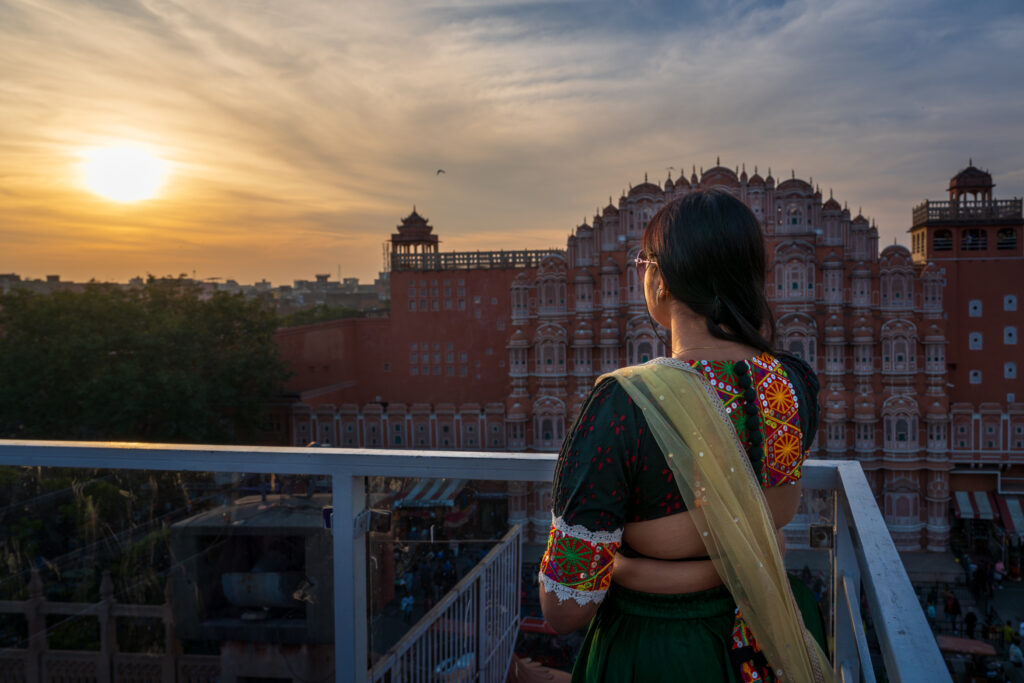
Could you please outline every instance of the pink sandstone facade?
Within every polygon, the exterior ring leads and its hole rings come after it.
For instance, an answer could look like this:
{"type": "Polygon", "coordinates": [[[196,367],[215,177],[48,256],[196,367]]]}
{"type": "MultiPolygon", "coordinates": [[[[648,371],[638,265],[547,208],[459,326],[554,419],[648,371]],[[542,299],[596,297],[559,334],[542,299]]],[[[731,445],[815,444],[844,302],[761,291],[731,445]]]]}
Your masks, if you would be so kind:
{"type": "MultiPolygon", "coordinates": [[[[665,202],[698,189],[717,188],[745,201],[763,223],[770,262],[767,289],[776,318],[778,346],[802,357],[815,367],[821,380],[822,416],[814,456],[861,461],[899,550],[943,551],[949,548],[951,497],[965,468],[988,474],[994,487],[1024,479],[1018,460],[1024,460],[1024,412],[1002,375],[1019,365],[1019,344],[999,344],[1000,329],[1014,326],[999,307],[1021,294],[1020,200],[1010,200],[992,231],[988,250],[933,252],[952,232],[954,242],[977,239],[970,211],[919,224],[920,207],[914,210],[913,251],[895,244],[879,251],[877,228],[795,175],[781,181],[719,166],[658,185],[644,180],[573,231],[564,250],[439,253],[433,227],[415,211],[400,224],[390,243],[391,316],[383,320],[346,320],[280,331],[281,350],[296,372],[290,387],[297,394],[287,429],[296,445],[315,440],[341,446],[368,447],[555,451],[596,377],[608,370],[664,354],[665,349],[646,312],[641,285],[631,264],[645,223],[665,202]],[[993,353],[972,355],[959,309],[978,298],[986,316],[973,321],[993,353]],[[981,288],[993,267],[1006,276],[981,288]],[[986,379],[976,385],[964,377],[977,369],[986,379]]],[[[526,523],[528,540],[543,544],[550,522],[548,487],[511,484],[509,490],[509,521],[526,523]]],[[[790,534],[798,545],[806,537],[799,517],[790,534]]],[[[969,485],[985,488],[984,478],[972,477],[969,485]]]]}

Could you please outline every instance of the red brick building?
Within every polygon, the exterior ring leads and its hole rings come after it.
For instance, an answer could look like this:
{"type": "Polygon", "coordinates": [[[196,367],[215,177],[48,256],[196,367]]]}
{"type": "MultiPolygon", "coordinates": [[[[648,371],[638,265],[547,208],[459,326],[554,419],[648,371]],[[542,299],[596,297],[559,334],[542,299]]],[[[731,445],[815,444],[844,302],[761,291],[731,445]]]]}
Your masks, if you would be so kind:
{"type": "Polygon", "coordinates": [[[947,446],[951,471],[949,488],[955,514],[962,519],[995,517],[1016,541],[1024,531],[1024,516],[1018,495],[1024,494],[1024,392],[1017,374],[1024,360],[1019,337],[1024,321],[1021,312],[1021,299],[1024,294],[1024,252],[1021,241],[1023,224],[1021,199],[998,200],[993,197],[993,176],[971,164],[950,180],[948,201],[927,201],[914,208],[911,232],[914,264],[919,268],[938,268],[945,282],[943,311],[949,333],[945,359],[948,370],[947,403],[942,404],[948,418],[944,424],[936,424],[936,441],[947,446]]]}
{"type": "MultiPolygon", "coordinates": [[[[1020,412],[1010,389],[994,380],[1018,361],[995,353],[966,368],[968,344],[946,330],[962,330],[952,306],[979,297],[991,328],[977,329],[987,344],[996,344],[995,329],[1012,328],[1002,296],[1019,297],[1019,289],[971,295],[983,268],[1004,268],[1003,290],[1021,270],[1021,201],[996,202],[988,195],[971,205],[998,207],[998,226],[963,208],[953,221],[932,201],[914,210],[913,252],[894,244],[879,253],[877,228],[794,174],[784,181],[719,166],[658,185],[645,180],[572,231],[564,250],[440,253],[432,226],[414,210],[390,241],[391,317],[387,320],[346,320],[280,331],[282,351],[297,373],[291,384],[300,397],[290,416],[293,442],[322,441],[344,446],[555,451],[595,377],[618,366],[643,362],[666,351],[644,307],[642,287],[631,264],[645,223],[667,201],[697,189],[718,188],[745,200],[763,224],[770,259],[768,293],[777,319],[778,345],[803,357],[820,372],[823,414],[815,451],[822,457],[861,460],[899,549],[944,551],[949,545],[949,508],[960,465],[947,436],[966,422],[979,445],[989,424],[1000,424],[1000,448],[983,449],[1003,481],[1007,479],[1013,416],[1020,412]],[[991,379],[959,397],[960,375],[975,369],[991,379]],[[934,255],[935,243],[946,245],[947,233],[970,247],[934,255]],[[976,247],[978,229],[992,233],[992,246],[976,247]]],[[[550,520],[546,487],[512,486],[509,505],[510,521],[527,522],[535,541],[543,542],[550,520]]],[[[961,194],[971,191],[963,174],[953,180],[961,194]]],[[[1004,343],[998,351],[1020,348],[1004,343]]]]}

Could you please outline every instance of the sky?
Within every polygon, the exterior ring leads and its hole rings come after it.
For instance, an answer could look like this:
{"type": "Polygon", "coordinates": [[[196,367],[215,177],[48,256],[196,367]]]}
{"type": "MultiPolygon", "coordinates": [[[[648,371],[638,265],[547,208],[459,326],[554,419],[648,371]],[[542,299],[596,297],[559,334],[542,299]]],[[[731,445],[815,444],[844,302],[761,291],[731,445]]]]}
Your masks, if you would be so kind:
{"type": "Polygon", "coordinates": [[[573,228],[647,174],[654,181],[716,164],[808,179],[877,222],[883,245],[907,240],[912,206],[927,198],[944,199],[949,178],[972,161],[993,174],[997,199],[1024,196],[1024,87],[1024,4],[1018,0],[959,2],[869,0],[472,2],[468,0],[337,2],[326,0],[0,0],[0,273],[118,281],[149,274],[289,283],[321,273],[371,280],[381,268],[383,243],[415,205],[440,234],[442,251],[563,247],[573,228]],[[128,143],[146,148],[169,163],[167,179],[156,198],[128,203],[112,202],[89,191],[81,175],[83,152],[128,143]]]}

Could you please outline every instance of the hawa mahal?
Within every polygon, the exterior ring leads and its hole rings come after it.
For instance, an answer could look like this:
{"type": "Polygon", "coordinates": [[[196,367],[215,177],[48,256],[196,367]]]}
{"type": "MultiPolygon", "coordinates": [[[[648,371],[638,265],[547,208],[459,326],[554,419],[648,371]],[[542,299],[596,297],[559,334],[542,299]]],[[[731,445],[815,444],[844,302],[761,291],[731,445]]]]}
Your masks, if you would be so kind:
{"type": "MultiPolygon", "coordinates": [[[[289,442],[301,446],[313,441],[343,447],[487,451],[557,451],[570,423],[599,374],[665,354],[668,334],[649,319],[633,262],[645,223],[668,201],[699,189],[716,189],[736,195],[750,207],[763,225],[769,262],[767,289],[777,326],[777,346],[802,357],[816,369],[821,383],[821,422],[811,457],[859,460],[900,551],[947,551],[957,520],[996,520],[1014,538],[1024,532],[1024,395],[1016,375],[1022,362],[1020,301],[1024,288],[1022,199],[994,200],[992,175],[970,164],[949,181],[947,200],[926,200],[911,210],[910,248],[896,244],[879,249],[877,226],[794,174],[784,180],[719,165],[658,184],[645,179],[575,228],[562,249],[442,253],[434,227],[414,209],[384,246],[391,289],[390,317],[340,320],[278,331],[278,342],[293,372],[279,427],[289,442]]],[[[543,544],[550,524],[549,486],[509,484],[508,520],[525,524],[526,539],[543,544]]]]}

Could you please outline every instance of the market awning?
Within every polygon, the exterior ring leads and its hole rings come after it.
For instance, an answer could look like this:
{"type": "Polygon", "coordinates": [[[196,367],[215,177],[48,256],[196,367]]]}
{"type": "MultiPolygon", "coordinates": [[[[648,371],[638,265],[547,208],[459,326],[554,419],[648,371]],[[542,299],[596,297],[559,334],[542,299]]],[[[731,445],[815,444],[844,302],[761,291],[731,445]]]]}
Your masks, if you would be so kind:
{"type": "Polygon", "coordinates": [[[979,640],[962,638],[946,635],[939,635],[935,638],[941,651],[983,656],[996,656],[996,651],[993,645],[987,642],[979,640]]]}
{"type": "Polygon", "coordinates": [[[461,526],[467,522],[475,513],[477,509],[477,504],[475,501],[463,509],[454,511],[447,515],[445,519],[444,526],[451,528],[456,528],[461,526]]]}
{"type": "Polygon", "coordinates": [[[430,507],[453,507],[455,498],[467,482],[463,479],[423,479],[418,482],[409,490],[396,495],[394,504],[395,508],[404,507],[408,508],[417,507],[421,508],[430,507]]]}
{"type": "Polygon", "coordinates": [[[1024,536],[1024,502],[1020,496],[999,496],[997,499],[1004,527],[1006,531],[1019,537],[1024,536]]]}
{"type": "Polygon", "coordinates": [[[953,498],[956,517],[962,519],[995,520],[999,518],[998,507],[994,496],[991,492],[973,491],[953,491],[953,498]]]}

